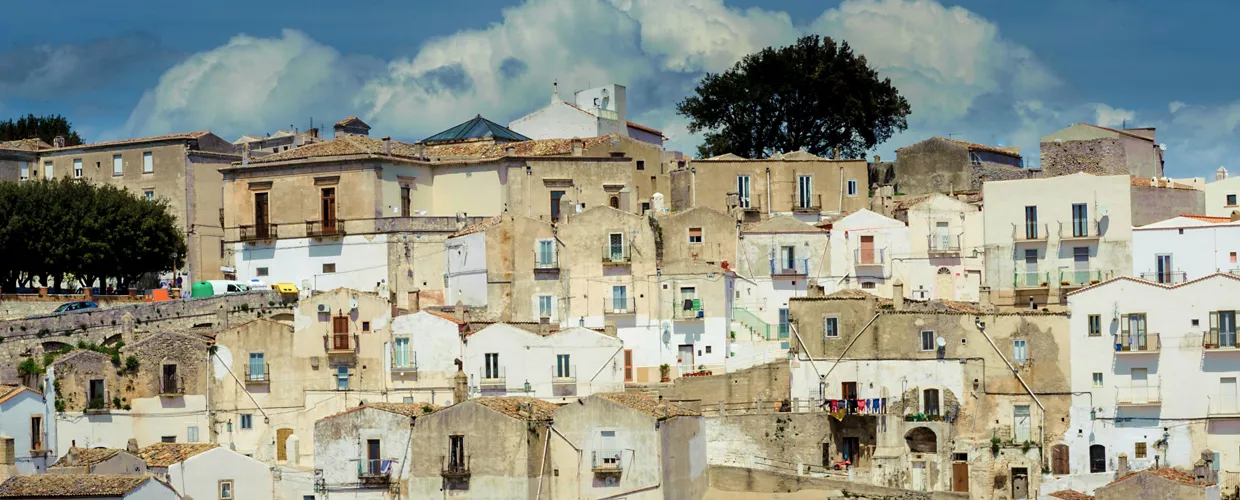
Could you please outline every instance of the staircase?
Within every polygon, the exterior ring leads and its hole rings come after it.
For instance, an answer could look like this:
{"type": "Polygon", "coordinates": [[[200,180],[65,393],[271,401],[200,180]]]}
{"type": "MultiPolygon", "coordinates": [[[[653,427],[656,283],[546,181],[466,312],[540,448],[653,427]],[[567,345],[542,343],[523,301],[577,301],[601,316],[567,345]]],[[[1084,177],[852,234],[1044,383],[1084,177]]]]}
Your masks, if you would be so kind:
{"type": "Polygon", "coordinates": [[[771,340],[770,335],[770,325],[762,320],[754,314],[746,309],[739,307],[733,307],[733,321],[741,324],[747,328],[752,335],[761,337],[762,340],[771,340]]]}

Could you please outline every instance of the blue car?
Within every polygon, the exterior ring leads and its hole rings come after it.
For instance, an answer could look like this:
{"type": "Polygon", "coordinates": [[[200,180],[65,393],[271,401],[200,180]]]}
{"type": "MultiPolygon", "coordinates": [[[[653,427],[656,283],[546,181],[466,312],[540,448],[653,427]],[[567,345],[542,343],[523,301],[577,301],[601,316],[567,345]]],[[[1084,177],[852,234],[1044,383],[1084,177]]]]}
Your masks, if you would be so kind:
{"type": "Polygon", "coordinates": [[[98,309],[98,305],[92,301],[78,301],[76,302],[71,302],[63,304],[56,309],[53,313],[59,313],[70,312],[94,309],[98,309]]]}

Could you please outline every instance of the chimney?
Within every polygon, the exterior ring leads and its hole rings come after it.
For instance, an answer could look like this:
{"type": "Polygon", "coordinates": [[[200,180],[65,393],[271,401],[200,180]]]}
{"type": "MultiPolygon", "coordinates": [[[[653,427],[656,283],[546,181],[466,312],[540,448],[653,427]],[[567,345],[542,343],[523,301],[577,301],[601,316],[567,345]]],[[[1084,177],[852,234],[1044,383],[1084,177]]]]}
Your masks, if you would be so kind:
{"type": "Polygon", "coordinates": [[[316,127],[307,130],[306,132],[309,137],[317,139],[319,136],[319,129],[316,127]]]}
{"type": "Polygon", "coordinates": [[[991,310],[992,306],[990,291],[990,287],[986,286],[981,286],[979,289],[979,305],[982,310],[989,311],[991,310]]]}
{"type": "Polygon", "coordinates": [[[604,332],[608,335],[613,336],[617,336],[616,329],[616,325],[614,320],[607,320],[604,326],[604,332]]]}
{"type": "Polygon", "coordinates": [[[460,359],[456,359],[455,363],[457,367],[457,371],[453,378],[453,403],[458,404],[465,401],[468,397],[468,377],[463,370],[463,363],[460,359]]]}
{"type": "Polygon", "coordinates": [[[1240,211],[1233,210],[1231,214],[1230,215],[1230,220],[1234,222],[1240,220],[1240,211]]]}
{"type": "Polygon", "coordinates": [[[464,321],[465,308],[462,301],[458,299],[458,300],[454,307],[454,315],[457,320],[464,321]]]}
{"type": "Polygon", "coordinates": [[[383,154],[390,156],[391,154],[391,140],[389,136],[386,136],[381,139],[383,144],[382,149],[383,154]]]}
{"type": "Polygon", "coordinates": [[[248,165],[250,158],[250,143],[245,143],[242,147],[242,166],[248,165]]]}
{"type": "Polygon", "coordinates": [[[583,156],[584,142],[573,138],[572,143],[572,156],[583,156]]]}
{"type": "Polygon", "coordinates": [[[877,165],[881,162],[881,159],[879,155],[874,155],[874,159],[873,162],[876,166],[877,165]]]}
{"type": "Polygon", "coordinates": [[[56,148],[61,148],[65,147],[66,143],[66,138],[62,135],[57,135],[53,140],[53,146],[56,148]]]}
{"type": "Polygon", "coordinates": [[[840,148],[838,147],[834,147],[833,150],[833,159],[837,159],[836,160],[840,159],[840,148]]]}
{"type": "Polygon", "coordinates": [[[15,442],[14,438],[7,436],[0,436],[0,466],[10,466],[15,465],[15,442]]]}
{"type": "Polygon", "coordinates": [[[1120,479],[1129,475],[1128,460],[1126,453],[1121,453],[1118,457],[1118,464],[1116,472],[1116,479],[1120,479]]]}
{"type": "Polygon", "coordinates": [[[904,285],[901,280],[897,280],[893,283],[892,296],[894,309],[899,311],[904,309],[904,285]]]}
{"type": "Polygon", "coordinates": [[[515,146],[509,146],[505,147],[505,154],[508,156],[515,156],[516,154],[516,150],[515,146]]]}
{"type": "Polygon", "coordinates": [[[660,404],[656,405],[654,411],[656,418],[660,419],[664,419],[668,418],[669,414],[668,408],[666,404],[660,401],[660,404]]]}
{"type": "Polygon", "coordinates": [[[137,442],[135,438],[131,438],[127,440],[126,451],[132,454],[136,454],[139,449],[137,442]]]}
{"type": "Polygon", "coordinates": [[[526,418],[527,419],[532,417],[532,403],[522,402],[517,404],[517,415],[522,418],[526,418]]]}

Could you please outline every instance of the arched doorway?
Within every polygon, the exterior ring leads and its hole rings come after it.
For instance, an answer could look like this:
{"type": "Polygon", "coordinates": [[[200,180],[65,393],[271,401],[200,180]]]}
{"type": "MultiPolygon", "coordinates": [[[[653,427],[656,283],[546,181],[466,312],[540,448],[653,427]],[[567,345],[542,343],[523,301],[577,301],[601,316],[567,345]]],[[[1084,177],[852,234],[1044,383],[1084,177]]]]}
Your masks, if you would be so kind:
{"type": "Polygon", "coordinates": [[[926,427],[918,427],[909,431],[905,436],[906,443],[910,452],[917,453],[937,453],[937,436],[934,431],[926,427]]]}
{"type": "Polygon", "coordinates": [[[937,270],[935,289],[935,298],[939,300],[954,300],[954,294],[953,277],[949,268],[942,267],[937,270]]]}
{"type": "Polygon", "coordinates": [[[620,207],[620,201],[618,196],[613,195],[612,197],[611,195],[609,202],[609,206],[612,208],[619,209],[620,207]]]}
{"type": "Polygon", "coordinates": [[[1090,461],[1090,473],[1099,473],[1106,472],[1106,457],[1105,446],[1098,444],[1090,445],[1089,451],[1090,461]]]}

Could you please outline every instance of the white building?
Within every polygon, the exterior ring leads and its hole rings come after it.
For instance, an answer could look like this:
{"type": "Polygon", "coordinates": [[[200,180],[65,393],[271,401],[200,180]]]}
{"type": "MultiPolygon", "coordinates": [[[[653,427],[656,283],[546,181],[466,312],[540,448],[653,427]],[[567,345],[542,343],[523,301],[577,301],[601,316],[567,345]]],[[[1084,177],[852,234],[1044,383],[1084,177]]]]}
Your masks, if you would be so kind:
{"type": "Polygon", "coordinates": [[[387,364],[390,382],[389,400],[428,402],[441,405],[453,405],[452,395],[453,377],[457,371],[455,360],[464,356],[462,337],[463,322],[449,317],[425,311],[399,316],[392,321],[392,335],[387,364]]]}
{"type": "Polygon", "coordinates": [[[1240,470],[1240,408],[1237,397],[1237,380],[1240,376],[1240,350],[1236,350],[1236,297],[1240,295],[1240,278],[1229,274],[1216,274],[1185,283],[1169,286],[1125,276],[1068,294],[1071,336],[1071,384],[1073,396],[1069,428],[1063,441],[1069,458],[1069,470],[1074,474],[1114,472],[1119,454],[1126,454],[1130,470],[1152,467],[1157,457],[1159,465],[1192,468],[1203,452],[1213,451],[1224,489],[1231,489],[1240,470]]]}
{"type": "Polygon", "coordinates": [[[509,129],[533,139],[543,139],[604,136],[613,133],[661,146],[665,138],[659,130],[637,124],[627,120],[626,99],[626,87],[614,84],[575,92],[570,103],[560,99],[557,84],[553,89],[552,101],[545,107],[513,121],[509,125],[509,129]]]}
{"type": "Polygon", "coordinates": [[[896,211],[897,218],[907,222],[910,253],[899,270],[909,298],[920,300],[949,300],[978,302],[984,267],[984,253],[983,216],[978,206],[938,193],[915,198],[900,205],[896,211]]]}
{"type": "Polygon", "coordinates": [[[410,436],[413,419],[435,412],[439,407],[424,403],[368,403],[316,421],[314,430],[315,468],[322,471],[323,486],[330,491],[333,498],[365,499],[383,499],[392,498],[391,490],[401,479],[410,477],[409,453],[422,450],[410,450],[410,436]]]}
{"type": "Polygon", "coordinates": [[[890,298],[896,270],[910,254],[908,226],[902,222],[868,210],[862,209],[830,224],[830,255],[832,276],[837,282],[823,287],[828,294],[841,289],[861,289],[882,297],[890,298]]]}
{"type": "Polygon", "coordinates": [[[0,436],[6,436],[13,439],[15,464],[19,474],[35,474],[46,471],[51,459],[55,459],[55,454],[49,449],[48,420],[49,411],[43,394],[24,386],[0,385],[0,436]]]}
{"type": "Polygon", "coordinates": [[[469,376],[471,397],[517,395],[534,397],[550,401],[565,402],[599,392],[624,391],[623,367],[621,353],[625,344],[617,337],[581,327],[573,327],[544,334],[535,333],[507,324],[497,323],[467,336],[465,340],[464,371],[469,376]]]}
{"type": "Polygon", "coordinates": [[[773,340],[780,342],[786,351],[789,340],[788,319],[788,301],[790,297],[806,296],[811,283],[823,283],[830,275],[830,262],[828,258],[829,232],[788,216],[777,216],[742,228],[737,249],[737,275],[745,279],[739,280],[737,286],[738,293],[733,310],[733,320],[743,326],[749,334],[736,339],[750,343],[773,340]]]}
{"type": "Polygon", "coordinates": [[[1240,208],[1240,177],[1230,177],[1225,167],[1220,167],[1216,172],[1214,181],[1206,184],[1204,188],[1206,208],[1205,216],[1229,217],[1240,208]]]}
{"type": "Polygon", "coordinates": [[[193,443],[165,443],[152,444],[139,450],[138,455],[147,461],[148,471],[166,480],[182,497],[246,500],[271,499],[274,492],[270,467],[254,459],[215,444],[193,443]]]}
{"type": "Polygon", "coordinates": [[[1190,215],[1184,215],[1163,221],[1134,228],[1132,246],[1133,261],[1132,276],[1164,284],[1174,284],[1197,279],[1219,272],[1240,272],[1240,263],[1237,258],[1240,247],[1240,222],[1234,222],[1228,217],[1214,217],[1190,215]]]}

